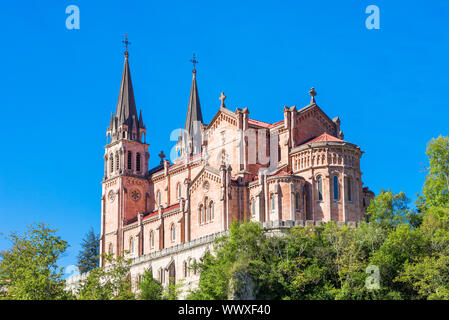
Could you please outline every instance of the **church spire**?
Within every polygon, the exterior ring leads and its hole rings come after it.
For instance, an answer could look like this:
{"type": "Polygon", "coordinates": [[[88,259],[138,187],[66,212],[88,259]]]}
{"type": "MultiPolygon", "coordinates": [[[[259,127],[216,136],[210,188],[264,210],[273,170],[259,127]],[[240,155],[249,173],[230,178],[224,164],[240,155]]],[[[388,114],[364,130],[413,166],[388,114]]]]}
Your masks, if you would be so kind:
{"type": "Polygon", "coordinates": [[[195,53],[192,60],[190,60],[193,64],[193,68],[192,72],[193,76],[192,83],[189,100],[187,115],[186,119],[184,132],[182,136],[182,141],[181,154],[186,156],[201,153],[202,139],[201,125],[203,124],[203,120],[200,103],[197,85],[196,80],[196,64],[199,62],[195,59],[195,53]]]}
{"type": "Polygon", "coordinates": [[[125,43],[124,64],[120,88],[118,100],[116,109],[115,116],[111,118],[111,123],[109,129],[113,140],[118,140],[124,138],[132,140],[140,141],[142,133],[144,133],[145,129],[142,118],[142,114],[138,115],[134,95],[129,64],[128,57],[129,57],[128,48],[129,42],[126,34],[125,36],[125,40],[121,42],[125,43]]]}
{"type": "MultiPolygon", "coordinates": [[[[128,52],[126,48],[125,55],[125,59],[122,76],[120,89],[116,112],[116,116],[118,120],[118,125],[127,124],[125,125],[131,126],[133,116],[138,117],[136,107],[133,89],[130,71],[128,59],[128,52]]],[[[129,43],[127,39],[125,43],[129,43]]]]}
{"type": "Polygon", "coordinates": [[[191,135],[193,135],[195,122],[203,123],[203,121],[200,103],[199,97],[196,80],[196,70],[195,66],[198,62],[195,58],[195,53],[192,60],[190,60],[193,64],[193,71],[192,69],[193,76],[191,89],[186,120],[185,126],[185,130],[191,135]]]}

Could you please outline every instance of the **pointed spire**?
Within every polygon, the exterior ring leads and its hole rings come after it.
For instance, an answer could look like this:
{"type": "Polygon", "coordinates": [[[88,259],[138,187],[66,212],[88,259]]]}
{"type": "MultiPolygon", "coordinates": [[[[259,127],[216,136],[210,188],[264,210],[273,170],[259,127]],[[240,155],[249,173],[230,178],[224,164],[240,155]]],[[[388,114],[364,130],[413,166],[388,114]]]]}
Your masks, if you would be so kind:
{"type": "Polygon", "coordinates": [[[191,89],[188,108],[185,126],[185,130],[191,135],[193,135],[193,130],[195,122],[200,122],[202,125],[203,120],[200,103],[196,80],[196,73],[195,64],[199,62],[196,60],[194,55],[191,61],[194,67],[192,72],[193,76],[191,89]]]}
{"type": "Polygon", "coordinates": [[[140,129],[145,128],[145,126],[143,122],[142,111],[143,110],[140,110],[139,119],[139,123],[138,125],[140,129]]]}
{"type": "Polygon", "coordinates": [[[111,112],[111,116],[110,123],[108,129],[109,130],[113,130],[114,117],[113,112],[111,112]]]}
{"type": "Polygon", "coordinates": [[[124,54],[125,58],[119,94],[115,116],[112,113],[110,124],[108,129],[112,137],[112,141],[124,138],[132,140],[140,141],[142,134],[146,132],[142,117],[142,113],[140,111],[140,117],[138,116],[135,101],[129,64],[128,57],[129,57],[128,48],[129,42],[126,34],[123,42],[126,46],[124,54]]]}
{"type": "Polygon", "coordinates": [[[119,95],[116,112],[116,116],[119,122],[118,125],[127,124],[125,125],[131,126],[133,116],[137,117],[137,113],[134,95],[131,77],[128,59],[128,51],[125,51],[125,59],[122,77],[119,95]]]}

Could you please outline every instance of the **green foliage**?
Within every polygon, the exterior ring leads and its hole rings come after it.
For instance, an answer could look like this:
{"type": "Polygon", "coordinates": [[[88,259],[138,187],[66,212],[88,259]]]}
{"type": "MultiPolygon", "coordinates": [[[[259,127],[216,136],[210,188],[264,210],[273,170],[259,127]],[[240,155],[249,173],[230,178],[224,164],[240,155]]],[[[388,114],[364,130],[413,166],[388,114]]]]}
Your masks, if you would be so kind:
{"type": "MultiPolygon", "coordinates": [[[[234,290],[238,292],[240,289],[240,284],[234,282],[236,274],[244,274],[253,279],[257,279],[258,289],[265,287],[276,286],[276,282],[272,279],[269,260],[274,259],[275,255],[268,255],[271,253],[275,253],[261,227],[255,223],[250,223],[240,224],[235,222],[231,225],[229,235],[226,235],[216,241],[214,249],[216,255],[207,252],[202,261],[195,266],[201,273],[200,277],[199,288],[191,293],[187,299],[226,299],[230,298],[234,290]],[[266,250],[259,250],[263,247],[266,250]]],[[[276,290],[265,291],[266,295],[276,294],[276,290]]]]}
{"type": "Polygon", "coordinates": [[[96,268],[90,271],[88,277],[82,284],[78,294],[79,300],[134,300],[135,296],[131,289],[130,269],[131,259],[126,259],[122,256],[118,256],[115,260],[112,255],[106,254],[104,257],[106,262],[106,266],[96,268]]]}
{"type": "Polygon", "coordinates": [[[435,257],[430,257],[428,256],[424,257],[415,263],[406,264],[404,270],[398,280],[409,285],[417,294],[417,298],[435,300],[433,299],[442,300],[449,300],[449,256],[445,255],[435,257]]]}
{"type": "Polygon", "coordinates": [[[3,294],[3,298],[18,300],[44,300],[69,299],[70,295],[64,290],[65,282],[62,278],[63,272],[63,268],[59,268],[57,264],[58,260],[67,248],[67,243],[56,235],[56,230],[51,229],[42,223],[29,226],[27,231],[23,234],[15,233],[10,234],[9,239],[13,246],[7,251],[0,253],[0,281],[3,285],[3,290],[7,290],[7,295],[3,294]]]}
{"type": "Polygon", "coordinates": [[[404,223],[414,217],[414,213],[408,206],[409,200],[402,191],[396,195],[390,190],[386,191],[382,190],[370,203],[366,213],[369,217],[370,221],[378,221],[383,227],[391,229],[395,228],[396,226],[404,223]]]}
{"type": "Polygon", "coordinates": [[[421,203],[424,208],[429,208],[433,206],[449,208],[449,137],[438,136],[440,137],[431,140],[428,144],[426,153],[429,159],[429,166],[427,169],[427,174],[423,189],[424,200],[421,203]]]}
{"type": "Polygon", "coordinates": [[[98,267],[99,265],[99,236],[95,234],[93,228],[91,228],[82,241],[82,248],[77,257],[78,263],[77,265],[79,269],[80,273],[85,273],[89,271],[98,267]]]}
{"type": "Polygon", "coordinates": [[[153,278],[151,270],[146,270],[142,276],[141,280],[139,284],[139,299],[144,300],[178,300],[182,292],[182,288],[184,284],[182,280],[177,283],[175,283],[173,279],[169,279],[169,284],[165,289],[160,282],[153,278]]]}
{"type": "Polygon", "coordinates": [[[184,284],[182,279],[179,283],[175,283],[173,279],[169,279],[169,283],[168,285],[163,292],[162,296],[162,300],[178,300],[182,292],[182,288],[184,284]]]}
{"type": "Polygon", "coordinates": [[[141,280],[139,284],[139,299],[144,300],[162,300],[163,296],[163,291],[164,291],[163,287],[160,283],[160,282],[154,279],[151,271],[150,270],[146,270],[142,276],[141,280]]]}

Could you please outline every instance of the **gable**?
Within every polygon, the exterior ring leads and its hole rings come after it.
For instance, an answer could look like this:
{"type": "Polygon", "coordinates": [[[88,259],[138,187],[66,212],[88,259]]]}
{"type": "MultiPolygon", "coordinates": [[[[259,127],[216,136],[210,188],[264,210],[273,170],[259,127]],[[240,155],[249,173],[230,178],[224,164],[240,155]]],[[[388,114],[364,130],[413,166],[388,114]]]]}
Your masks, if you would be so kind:
{"type": "Polygon", "coordinates": [[[328,133],[329,135],[338,136],[336,124],[316,105],[312,105],[303,109],[299,111],[296,117],[296,131],[294,135],[296,144],[297,145],[301,144],[308,140],[312,139],[321,135],[324,133],[328,133]]]}
{"type": "Polygon", "coordinates": [[[212,181],[218,184],[221,184],[221,180],[220,172],[212,167],[206,167],[208,166],[204,167],[192,181],[190,189],[191,194],[192,193],[197,189],[202,186],[203,186],[204,181],[212,181]]]}

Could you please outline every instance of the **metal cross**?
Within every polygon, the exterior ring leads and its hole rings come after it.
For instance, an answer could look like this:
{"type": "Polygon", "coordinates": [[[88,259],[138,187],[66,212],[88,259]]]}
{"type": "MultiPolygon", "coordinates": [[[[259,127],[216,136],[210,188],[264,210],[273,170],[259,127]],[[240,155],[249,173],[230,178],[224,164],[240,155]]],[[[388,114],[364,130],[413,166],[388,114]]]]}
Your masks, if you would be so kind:
{"type": "Polygon", "coordinates": [[[192,59],[189,61],[193,63],[193,71],[196,71],[195,65],[197,64],[195,63],[199,63],[198,62],[195,57],[195,53],[193,53],[193,59],[192,59]]]}
{"type": "Polygon", "coordinates": [[[128,51],[127,48],[128,50],[128,45],[132,43],[128,41],[128,35],[123,36],[125,37],[125,40],[121,40],[123,41],[121,42],[125,44],[125,49],[126,53],[128,51]]]}

